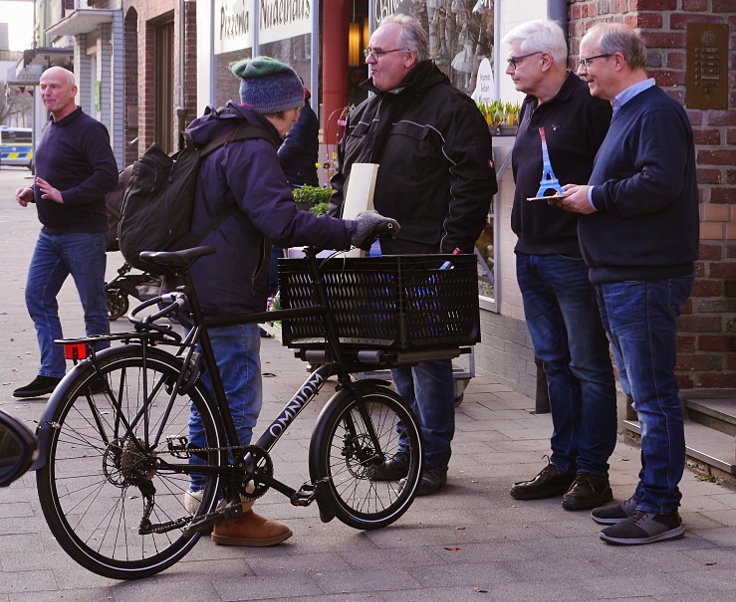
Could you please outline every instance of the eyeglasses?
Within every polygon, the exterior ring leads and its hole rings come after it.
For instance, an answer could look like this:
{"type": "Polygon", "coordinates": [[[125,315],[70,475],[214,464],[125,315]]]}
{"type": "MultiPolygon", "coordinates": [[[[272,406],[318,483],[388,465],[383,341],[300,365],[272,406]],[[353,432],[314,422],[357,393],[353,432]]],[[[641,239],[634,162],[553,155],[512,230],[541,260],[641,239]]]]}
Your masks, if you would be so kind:
{"type": "Polygon", "coordinates": [[[579,59],[579,67],[583,68],[587,70],[590,62],[595,59],[600,58],[606,58],[612,56],[612,53],[606,53],[583,58],[579,59]]]}
{"type": "Polygon", "coordinates": [[[390,53],[404,51],[408,50],[405,48],[399,48],[391,50],[386,50],[367,48],[362,51],[366,60],[371,56],[376,60],[380,59],[384,55],[390,53]]]}
{"type": "Polygon", "coordinates": [[[514,70],[516,70],[518,66],[518,62],[525,58],[538,54],[542,54],[542,51],[536,51],[526,54],[517,56],[513,56],[507,59],[508,65],[514,70]]]}

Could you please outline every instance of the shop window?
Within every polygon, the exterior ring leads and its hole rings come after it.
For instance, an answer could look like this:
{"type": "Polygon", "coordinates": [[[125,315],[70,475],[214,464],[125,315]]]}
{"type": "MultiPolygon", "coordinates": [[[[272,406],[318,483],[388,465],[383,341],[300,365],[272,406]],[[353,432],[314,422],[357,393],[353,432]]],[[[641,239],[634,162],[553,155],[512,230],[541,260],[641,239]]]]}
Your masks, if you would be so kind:
{"type": "Polygon", "coordinates": [[[174,76],[175,70],[173,49],[175,48],[174,37],[174,19],[155,26],[154,33],[154,82],[155,116],[154,129],[155,141],[168,153],[173,152],[174,130],[174,76]]]}
{"type": "MultiPolygon", "coordinates": [[[[394,14],[408,14],[421,23],[428,37],[430,57],[457,88],[471,96],[476,87],[476,79],[480,63],[486,57],[493,65],[494,51],[494,0],[370,0],[369,9],[372,22],[378,24],[382,18],[394,14]]],[[[493,198],[486,225],[477,242],[475,251],[478,259],[479,292],[486,308],[497,310],[496,253],[497,230],[494,217],[497,197],[493,198]]]]}

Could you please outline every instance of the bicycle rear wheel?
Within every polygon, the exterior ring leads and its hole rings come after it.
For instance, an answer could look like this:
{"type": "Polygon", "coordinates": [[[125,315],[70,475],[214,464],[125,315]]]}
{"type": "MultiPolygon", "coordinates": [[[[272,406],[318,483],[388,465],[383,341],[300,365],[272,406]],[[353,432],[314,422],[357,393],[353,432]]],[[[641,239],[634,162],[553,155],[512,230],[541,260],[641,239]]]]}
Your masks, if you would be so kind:
{"type": "MultiPolygon", "coordinates": [[[[178,467],[187,464],[186,438],[192,405],[201,414],[209,451],[199,452],[201,460],[211,465],[220,465],[226,461],[224,453],[216,449],[224,445],[220,418],[206,399],[207,393],[198,382],[186,395],[174,390],[184,362],[157,348],[147,348],[145,364],[140,345],[130,345],[100,352],[95,361],[97,370],[89,363],[70,383],[61,383],[65,390],[48,422],[52,426],[46,449],[47,463],[36,475],[42,509],[51,530],[62,547],[74,560],[97,574],[118,579],[133,579],[152,575],[172,565],[192,548],[200,535],[184,532],[190,514],[184,507],[190,476],[160,464],[162,460],[178,467]],[[146,516],[153,526],[143,523],[146,516]]],[[[209,476],[195,516],[210,512],[214,507],[220,477],[209,476]]]]}
{"type": "Polygon", "coordinates": [[[344,389],[337,393],[325,407],[315,428],[310,446],[310,472],[313,483],[319,483],[321,500],[331,505],[337,518],[351,527],[368,530],[383,527],[397,520],[410,506],[414,499],[420,477],[422,453],[421,437],[416,419],[399,395],[386,387],[372,384],[362,385],[355,383],[360,387],[361,401],[356,400],[349,391],[344,389]],[[401,452],[409,453],[408,473],[405,479],[391,482],[370,480],[371,469],[401,452]]]}

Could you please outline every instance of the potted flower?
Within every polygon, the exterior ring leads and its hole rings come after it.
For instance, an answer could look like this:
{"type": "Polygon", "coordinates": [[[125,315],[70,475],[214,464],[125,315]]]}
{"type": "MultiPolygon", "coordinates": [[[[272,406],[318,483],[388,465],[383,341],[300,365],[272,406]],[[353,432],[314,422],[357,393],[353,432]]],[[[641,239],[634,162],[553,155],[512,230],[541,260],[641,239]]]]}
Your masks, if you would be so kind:
{"type": "Polygon", "coordinates": [[[518,119],[520,108],[520,103],[505,102],[501,100],[495,100],[490,103],[480,103],[477,105],[479,110],[484,117],[492,133],[502,135],[515,135],[518,130],[518,119]]]}
{"type": "Polygon", "coordinates": [[[329,200],[333,192],[331,188],[308,186],[310,185],[304,185],[293,190],[293,195],[296,203],[299,209],[312,212],[318,215],[327,214],[328,204],[329,200]]]}

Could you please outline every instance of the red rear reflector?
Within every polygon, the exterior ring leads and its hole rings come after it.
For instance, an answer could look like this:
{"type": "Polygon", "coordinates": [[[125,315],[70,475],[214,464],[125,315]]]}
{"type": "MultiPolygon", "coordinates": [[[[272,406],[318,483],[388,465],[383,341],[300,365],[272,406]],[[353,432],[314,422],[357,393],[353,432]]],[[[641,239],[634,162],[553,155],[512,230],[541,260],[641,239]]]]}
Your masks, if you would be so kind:
{"type": "Polygon", "coordinates": [[[87,358],[87,348],[85,344],[64,344],[65,358],[69,360],[78,360],[87,358]]]}

